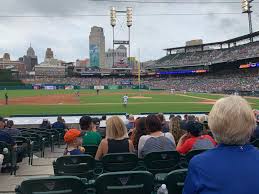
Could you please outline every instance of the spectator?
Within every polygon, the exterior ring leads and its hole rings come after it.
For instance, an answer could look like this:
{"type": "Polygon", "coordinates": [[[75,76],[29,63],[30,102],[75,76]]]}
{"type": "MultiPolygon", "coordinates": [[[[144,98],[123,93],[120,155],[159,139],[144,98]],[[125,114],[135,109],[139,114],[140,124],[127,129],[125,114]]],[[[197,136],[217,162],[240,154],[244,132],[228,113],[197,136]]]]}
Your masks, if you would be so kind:
{"type": "Polygon", "coordinates": [[[80,118],[80,122],[79,122],[81,130],[85,132],[85,135],[83,137],[83,144],[84,146],[91,145],[99,145],[102,139],[100,133],[95,130],[95,129],[93,130],[94,125],[91,117],[87,116],[84,116],[80,118]]]}
{"type": "Polygon", "coordinates": [[[43,121],[41,125],[40,124],[40,128],[45,129],[51,129],[51,125],[49,121],[47,119],[43,119],[43,121]]]}
{"type": "Polygon", "coordinates": [[[0,117],[0,141],[4,142],[13,146],[15,146],[15,142],[13,138],[6,132],[4,131],[5,125],[4,118],[0,117]]]}
{"type": "Polygon", "coordinates": [[[55,129],[61,129],[65,130],[67,128],[62,117],[60,115],[59,117],[58,115],[57,120],[56,122],[52,124],[52,128],[55,129]]]}
{"type": "Polygon", "coordinates": [[[132,143],[128,138],[127,128],[125,126],[122,120],[117,116],[113,116],[107,120],[106,134],[106,138],[102,140],[100,144],[97,152],[95,158],[96,160],[100,160],[105,154],[112,153],[121,153],[134,152],[134,147],[132,143]]]}
{"type": "Polygon", "coordinates": [[[184,154],[185,154],[194,149],[210,149],[215,147],[216,145],[216,143],[211,136],[207,135],[201,135],[201,133],[203,129],[203,125],[200,123],[196,121],[188,121],[188,122],[186,125],[187,133],[181,137],[177,145],[177,147],[176,149],[179,153],[184,154]]]}
{"type": "Polygon", "coordinates": [[[140,138],[138,148],[138,154],[139,158],[143,158],[148,154],[152,152],[167,151],[171,151],[175,150],[175,142],[174,138],[171,133],[163,133],[162,130],[162,125],[160,120],[157,115],[149,115],[146,119],[146,127],[148,135],[145,135],[140,138]]]}
{"type": "Polygon", "coordinates": [[[259,186],[258,182],[259,176],[259,168],[258,164],[259,160],[259,150],[248,143],[255,127],[256,123],[254,115],[250,106],[246,100],[238,96],[231,96],[229,97],[223,98],[217,101],[210,112],[208,122],[216,141],[219,145],[217,148],[207,151],[194,157],[190,162],[187,177],[185,181],[183,194],[212,194],[216,193],[227,194],[231,193],[236,194],[242,194],[259,193],[259,186]]]}
{"type": "Polygon", "coordinates": [[[146,122],[146,117],[141,117],[136,120],[136,126],[132,133],[131,139],[133,143],[135,150],[138,150],[139,139],[144,135],[147,135],[146,124],[145,126],[146,122]]]}
{"type": "Polygon", "coordinates": [[[256,116],[256,121],[257,125],[254,131],[253,136],[252,138],[255,139],[259,139],[259,111],[258,110],[254,110],[255,118],[256,116]]]}
{"type": "Polygon", "coordinates": [[[95,132],[99,129],[100,123],[100,119],[98,118],[92,118],[93,126],[92,127],[92,131],[96,131],[95,132]]]}
{"type": "Polygon", "coordinates": [[[25,148],[23,147],[18,147],[17,149],[17,146],[15,142],[15,141],[11,135],[4,131],[5,124],[4,120],[5,121],[1,116],[0,119],[0,141],[4,142],[10,145],[14,148],[16,149],[17,155],[17,161],[18,163],[22,161],[25,156],[26,152],[25,148]]]}
{"type": "Polygon", "coordinates": [[[65,148],[64,155],[79,155],[84,154],[85,151],[83,147],[82,146],[82,136],[84,135],[81,130],[75,129],[70,129],[65,133],[64,138],[65,143],[66,141],[67,147],[65,148]]]}
{"type": "Polygon", "coordinates": [[[169,125],[165,118],[163,113],[159,113],[158,116],[161,122],[162,126],[162,132],[165,133],[169,132],[169,125]]]}
{"type": "Polygon", "coordinates": [[[174,117],[170,119],[169,126],[170,133],[172,134],[175,139],[175,141],[177,144],[179,140],[186,132],[186,131],[180,128],[180,121],[178,117],[174,117]]]}
{"type": "Polygon", "coordinates": [[[106,126],[106,115],[103,115],[101,120],[100,123],[100,128],[105,128],[106,126]]]}
{"type": "Polygon", "coordinates": [[[10,135],[13,136],[20,136],[21,134],[20,130],[17,129],[12,126],[14,126],[14,122],[12,120],[8,120],[6,126],[7,127],[3,130],[6,132],[10,135]]]}
{"type": "Polygon", "coordinates": [[[170,120],[176,116],[174,114],[170,114],[169,119],[170,120]]]}
{"type": "Polygon", "coordinates": [[[133,129],[135,128],[135,120],[133,115],[129,115],[128,120],[128,124],[127,122],[126,127],[128,131],[128,132],[133,129]]]}

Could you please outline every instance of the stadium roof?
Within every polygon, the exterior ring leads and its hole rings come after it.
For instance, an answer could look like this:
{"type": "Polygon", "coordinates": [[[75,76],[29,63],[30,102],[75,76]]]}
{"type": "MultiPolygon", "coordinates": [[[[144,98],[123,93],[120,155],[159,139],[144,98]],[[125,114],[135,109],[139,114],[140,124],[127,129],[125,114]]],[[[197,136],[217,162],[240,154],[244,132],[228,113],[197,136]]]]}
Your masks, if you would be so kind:
{"type": "Polygon", "coordinates": [[[214,46],[218,45],[216,46],[228,45],[229,48],[230,46],[230,44],[233,43],[237,43],[237,42],[246,40],[251,38],[258,37],[259,37],[259,31],[255,32],[251,34],[248,34],[238,37],[224,41],[218,42],[209,43],[198,45],[194,45],[179,47],[169,48],[163,49],[166,51],[171,51],[184,49],[189,48],[199,48],[203,47],[202,48],[206,46],[214,46]]]}

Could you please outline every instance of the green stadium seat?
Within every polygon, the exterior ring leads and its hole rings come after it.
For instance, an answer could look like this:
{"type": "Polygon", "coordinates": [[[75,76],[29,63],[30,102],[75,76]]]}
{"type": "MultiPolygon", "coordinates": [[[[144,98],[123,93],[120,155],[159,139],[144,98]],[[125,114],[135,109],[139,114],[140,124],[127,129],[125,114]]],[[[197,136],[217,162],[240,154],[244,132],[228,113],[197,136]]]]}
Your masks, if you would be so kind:
{"type": "Polygon", "coordinates": [[[192,158],[197,155],[202,153],[203,152],[207,151],[207,149],[195,149],[197,150],[192,150],[185,155],[185,158],[187,162],[188,164],[192,158]]]}
{"type": "Polygon", "coordinates": [[[24,146],[24,144],[26,145],[26,149],[27,155],[29,158],[28,164],[31,165],[32,165],[33,157],[33,149],[32,151],[33,146],[33,142],[29,140],[31,139],[29,139],[21,136],[13,136],[14,139],[18,147],[19,146],[24,146]]]}
{"type": "Polygon", "coordinates": [[[259,148],[259,139],[255,139],[255,140],[250,143],[257,148],[259,148]]]}
{"type": "Polygon", "coordinates": [[[152,174],[150,172],[144,171],[126,171],[122,172],[115,172],[105,173],[99,176],[95,181],[96,191],[97,194],[151,194],[153,190],[154,183],[154,179],[152,174]]]}
{"type": "Polygon", "coordinates": [[[98,149],[98,146],[96,145],[89,145],[87,146],[83,146],[85,149],[85,154],[88,154],[94,157],[95,157],[96,153],[98,149]]]}
{"type": "Polygon", "coordinates": [[[177,170],[170,172],[167,176],[165,180],[166,186],[167,184],[168,193],[171,194],[182,194],[182,191],[184,186],[184,182],[187,175],[187,169],[180,169],[178,170],[177,170]]]}
{"type": "Polygon", "coordinates": [[[181,157],[181,155],[176,151],[167,151],[163,152],[154,152],[149,154],[144,157],[144,163],[148,171],[155,175],[155,177],[156,181],[161,182],[163,182],[168,173],[171,172],[171,171],[179,168],[178,164],[179,164],[181,157]]]}
{"type": "Polygon", "coordinates": [[[41,153],[41,157],[44,157],[45,149],[45,140],[46,142],[45,138],[41,138],[43,137],[38,134],[34,132],[36,131],[32,132],[27,131],[22,133],[22,137],[29,138],[33,143],[33,151],[40,151],[41,153]]]}
{"type": "Polygon", "coordinates": [[[17,186],[15,190],[16,194],[86,194],[86,187],[84,183],[77,177],[68,176],[58,177],[53,176],[51,177],[39,178],[35,178],[23,181],[20,186],[17,186]]]}
{"type": "Polygon", "coordinates": [[[112,172],[123,171],[127,171],[136,170],[138,166],[138,158],[136,154],[130,153],[113,153],[111,154],[106,154],[101,160],[104,173],[105,172],[112,172]]]}
{"type": "Polygon", "coordinates": [[[13,174],[16,175],[16,171],[17,165],[16,167],[17,158],[16,149],[12,146],[4,142],[0,141],[0,153],[4,155],[4,159],[3,164],[10,165],[10,174],[13,175],[13,174]],[[4,150],[6,148],[8,149],[8,153],[5,153],[4,150]]]}
{"type": "Polygon", "coordinates": [[[53,163],[54,174],[57,176],[76,176],[82,178],[86,178],[88,179],[93,178],[95,166],[95,161],[93,157],[89,155],[77,155],[73,156],[64,156],[60,157],[55,161],[53,163]]]}

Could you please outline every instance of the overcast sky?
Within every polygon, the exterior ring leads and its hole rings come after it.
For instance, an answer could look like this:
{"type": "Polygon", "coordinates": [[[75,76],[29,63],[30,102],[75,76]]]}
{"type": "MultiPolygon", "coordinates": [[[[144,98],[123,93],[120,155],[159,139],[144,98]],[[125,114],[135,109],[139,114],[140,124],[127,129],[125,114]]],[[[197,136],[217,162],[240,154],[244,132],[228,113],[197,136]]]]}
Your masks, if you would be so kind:
{"type": "MultiPolygon", "coordinates": [[[[211,13],[241,13],[241,8],[239,3],[235,4],[213,4],[209,3],[193,4],[185,4],[163,3],[159,4],[135,3],[121,3],[100,1],[80,0],[0,0],[0,57],[5,52],[11,53],[11,59],[16,59],[25,54],[30,42],[41,62],[44,58],[46,47],[52,47],[56,58],[68,61],[73,61],[89,57],[89,35],[91,27],[95,25],[103,27],[106,39],[106,50],[112,47],[112,30],[110,26],[110,22],[109,11],[111,6],[115,6],[117,9],[122,10],[129,6],[133,7],[133,13],[137,15],[133,17],[132,36],[132,55],[138,56],[138,51],[140,48],[142,61],[161,58],[165,53],[162,49],[169,47],[183,46],[187,40],[202,38],[205,43],[224,40],[248,33],[247,15],[243,14],[223,15],[217,15],[211,13]],[[75,17],[62,17],[65,15],[79,15],[77,14],[98,15],[108,14],[107,16],[75,17]],[[16,15],[31,16],[61,16],[59,17],[1,17],[3,16],[18,16],[16,15]],[[179,14],[191,13],[204,15],[156,15],[159,14],[179,14]]],[[[123,39],[127,38],[127,30],[125,17],[119,17],[116,29],[116,39],[123,39]]],[[[259,5],[258,0],[255,0],[253,17],[254,31],[259,30],[259,5]]],[[[215,0],[184,0],[190,2],[211,2],[215,0]]],[[[151,0],[154,1],[161,1],[165,2],[166,0],[151,0]]],[[[176,0],[168,0],[166,1],[172,2],[176,0]]],[[[144,2],[150,2],[150,0],[145,0],[144,2]]],[[[232,0],[233,1],[240,2],[240,0],[232,0]]],[[[224,2],[228,0],[221,0],[224,2]]]]}

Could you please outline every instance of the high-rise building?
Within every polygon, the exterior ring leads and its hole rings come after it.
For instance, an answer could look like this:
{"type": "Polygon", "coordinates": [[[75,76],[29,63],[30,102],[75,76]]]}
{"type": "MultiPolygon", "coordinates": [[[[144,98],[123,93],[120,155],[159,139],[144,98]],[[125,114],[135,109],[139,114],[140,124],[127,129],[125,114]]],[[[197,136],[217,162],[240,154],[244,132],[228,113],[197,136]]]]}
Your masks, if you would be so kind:
{"type": "Polygon", "coordinates": [[[91,30],[89,38],[89,46],[90,62],[90,66],[93,67],[105,68],[105,38],[103,28],[95,26],[91,28],[91,30]]]}
{"type": "Polygon", "coordinates": [[[114,49],[109,49],[106,53],[106,64],[107,68],[112,68],[113,66],[113,56],[114,54],[114,63],[115,65],[122,62],[127,63],[127,49],[124,45],[120,45],[117,49],[116,48],[113,54],[113,50],[114,49]]]}
{"type": "Polygon", "coordinates": [[[21,61],[17,60],[11,60],[10,58],[10,54],[8,53],[4,53],[3,58],[0,58],[0,69],[9,70],[13,71],[11,72],[16,72],[20,75],[25,75],[26,73],[26,68],[25,64],[21,61]]]}
{"type": "Polygon", "coordinates": [[[51,48],[47,48],[45,56],[45,60],[48,59],[53,59],[54,57],[53,50],[52,52],[51,48]]]}
{"type": "Polygon", "coordinates": [[[35,65],[38,65],[38,60],[34,50],[31,46],[31,44],[27,51],[27,54],[22,57],[24,58],[22,58],[24,63],[26,66],[26,71],[32,71],[34,69],[35,65]]]}

